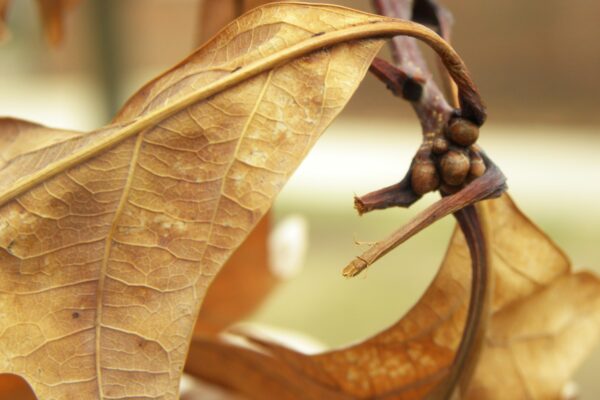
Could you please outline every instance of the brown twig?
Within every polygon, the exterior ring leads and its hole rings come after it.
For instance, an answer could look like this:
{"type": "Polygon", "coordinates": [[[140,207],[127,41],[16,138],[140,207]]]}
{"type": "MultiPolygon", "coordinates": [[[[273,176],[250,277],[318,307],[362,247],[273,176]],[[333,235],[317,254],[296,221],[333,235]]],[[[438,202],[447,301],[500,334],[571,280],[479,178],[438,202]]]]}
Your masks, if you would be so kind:
{"type": "MultiPolygon", "coordinates": [[[[396,67],[377,61],[370,70],[390,88],[395,95],[410,101],[420,121],[423,131],[423,143],[414,158],[408,173],[403,180],[399,183],[355,199],[355,205],[360,214],[373,210],[396,206],[406,207],[412,204],[424,193],[439,188],[443,198],[419,214],[406,225],[386,239],[375,244],[349,264],[343,271],[344,276],[355,276],[388,252],[418,232],[449,213],[454,214],[467,241],[472,262],[471,290],[467,318],[459,347],[447,376],[433,391],[428,394],[427,399],[447,399],[451,397],[461,381],[469,380],[485,334],[487,310],[489,306],[488,267],[483,233],[474,203],[481,200],[498,196],[506,189],[505,179],[501,172],[474,143],[479,135],[478,127],[483,123],[485,115],[478,115],[477,107],[484,107],[480,103],[471,108],[469,94],[459,93],[456,84],[445,70],[442,76],[446,91],[451,99],[452,108],[433,80],[414,39],[406,37],[395,37],[392,41],[392,53],[396,67]],[[405,88],[408,83],[421,85],[421,90],[413,90],[418,96],[405,96],[405,88]],[[459,113],[452,107],[462,107],[459,113]]],[[[409,19],[432,26],[445,40],[449,40],[452,21],[451,14],[434,0],[373,0],[373,4],[380,14],[398,18],[409,19]]]]}
{"type": "MultiPolygon", "coordinates": [[[[418,76],[424,81],[422,91],[423,93],[419,101],[413,101],[412,105],[422,125],[423,133],[430,132],[441,132],[454,110],[447,102],[439,89],[433,80],[423,56],[415,39],[404,36],[395,36],[390,43],[393,61],[396,67],[410,77],[418,76]]],[[[373,0],[373,4],[378,13],[391,17],[412,20],[413,0],[373,0]]]]}
{"type": "MultiPolygon", "coordinates": [[[[425,193],[441,188],[442,193],[452,193],[461,189],[467,181],[473,178],[469,170],[476,170],[469,164],[478,157],[469,147],[478,138],[478,126],[483,122],[484,114],[473,117],[471,109],[479,109],[480,103],[466,104],[463,99],[472,95],[464,88],[459,92],[454,81],[444,74],[446,85],[451,93],[457,95],[455,103],[461,105],[464,109],[458,110],[452,108],[434,81],[414,38],[403,36],[396,36],[391,40],[392,54],[396,66],[380,59],[374,59],[370,71],[378,78],[397,96],[408,100],[412,105],[422,126],[423,142],[414,158],[408,173],[401,182],[365,195],[355,198],[355,207],[361,215],[370,211],[394,206],[409,207],[425,193]]],[[[450,36],[451,17],[449,12],[433,0],[373,0],[374,7],[382,14],[397,18],[409,19],[413,18],[429,24],[446,38],[450,36]]],[[[480,109],[474,113],[484,112],[480,109]]]]}
{"type": "Polygon", "coordinates": [[[380,58],[375,58],[372,63],[369,70],[387,86],[395,96],[401,97],[408,101],[415,102],[419,101],[423,93],[423,86],[426,82],[423,78],[419,77],[410,76],[400,69],[392,65],[385,60],[380,58]]]}
{"type": "MultiPolygon", "coordinates": [[[[395,66],[381,59],[376,59],[369,70],[388,87],[396,96],[401,97],[410,102],[421,124],[424,140],[422,145],[415,157],[407,175],[398,183],[363,196],[355,197],[355,206],[359,214],[395,206],[408,207],[421,197],[426,191],[435,190],[439,182],[439,177],[433,176],[430,181],[422,185],[415,185],[412,178],[414,166],[428,163],[434,164],[431,155],[436,139],[444,138],[444,131],[452,117],[459,113],[448,104],[443,94],[434,81],[415,39],[410,37],[402,36],[396,36],[391,41],[392,56],[395,66]]],[[[413,10],[413,0],[373,0],[374,7],[380,14],[403,19],[411,19],[413,10]]],[[[445,32],[450,28],[446,23],[440,30],[445,32]]]]}
{"type": "Polygon", "coordinates": [[[458,211],[481,200],[497,197],[506,190],[506,178],[490,159],[485,158],[487,169],[483,176],[477,178],[464,188],[456,193],[444,197],[418,214],[408,223],[385,239],[376,243],[361,255],[357,257],[344,268],[343,275],[347,277],[353,277],[359,274],[390,251],[436,221],[448,215],[458,211]]]}
{"type": "MultiPolygon", "coordinates": [[[[436,31],[442,38],[448,42],[451,40],[451,29],[454,22],[451,12],[436,0],[421,0],[414,3],[412,20],[425,25],[436,31]]],[[[444,66],[440,62],[436,62],[439,70],[442,76],[442,81],[443,89],[453,107],[458,107],[458,90],[456,84],[453,82],[444,66]]]]}
{"type": "Polygon", "coordinates": [[[370,211],[384,209],[397,206],[404,207],[408,207],[418,200],[421,196],[416,194],[411,188],[410,179],[410,172],[398,183],[370,193],[361,197],[354,197],[354,205],[360,216],[361,215],[370,211]]]}

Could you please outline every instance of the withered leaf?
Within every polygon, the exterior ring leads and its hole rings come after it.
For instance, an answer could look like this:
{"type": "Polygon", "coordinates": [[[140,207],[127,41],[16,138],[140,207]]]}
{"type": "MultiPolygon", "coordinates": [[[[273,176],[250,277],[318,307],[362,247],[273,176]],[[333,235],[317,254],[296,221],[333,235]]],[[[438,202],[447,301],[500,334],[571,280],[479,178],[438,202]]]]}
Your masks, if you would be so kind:
{"type": "Polygon", "coordinates": [[[34,152],[41,149],[81,135],[83,133],[72,131],[47,128],[41,125],[30,122],[12,118],[0,118],[0,170],[11,160],[23,154],[34,152]]]}
{"type": "Polygon", "coordinates": [[[6,25],[7,12],[8,10],[9,0],[0,0],[0,43],[1,43],[6,40],[9,35],[9,33],[8,29],[6,25]]]}
{"type": "Polygon", "coordinates": [[[494,277],[492,308],[493,312],[501,311],[504,307],[541,289],[558,277],[570,271],[570,261],[563,251],[555,245],[551,239],[525,216],[517,207],[509,196],[505,195],[500,200],[485,202],[484,218],[487,223],[496,227],[493,232],[493,244],[490,248],[492,261],[492,270],[494,277]]]}
{"type": "MultiPolygon", "coordinates": [[[[234,253],[222,268],[211,285],[204,300],[196,322],[195,333],[216,333],[247,316],[258,307],[276,284],[277,280],[270,270],[269,265],[267,242],[271,226],[271,213],[269,212],[234,253]]],[[[232,20],[247,11],[260,5],[274,2],[270,0],[257,0],[241,2],[238,7],[234,7],[234,1],[208,0],[202,3],[201,11],[200,38],[202,43],[232,20]]]]}
{"type": "MultiPolygon", "coordinates": [[[[316,355],[307,355],[262,339],[250,339],[252,346],[243,346],[211,337],[195,337],[186,369],[197,376],[238,390],[251,398],[274,396],[289,399],[334,398],[423,399],[443,378],[451,364],[460,340],[466,316],[469,294],[470,266],[468,250],[462,233],[456,230],[439,272],[427,291],[411,311],[391,327],[376,336],[356,345],[316,355]],[[202,363],[203,357],[210,357],[219,368],[213,369],[202,363]],[[238,378],[243,372],[246,379],[238,378]]],[[[493,291],[493,314],[475,374],[468,386],[460,388],[464,398],[473,399],[530,398],[555,399],[574,369],[597,338],[600,327],[600,284],[597,278],[587,273],[573,274],[563,253],[534,225],[519,211],[507,194],[498,199],[486,201],[477,206],[486,226],[486,242],[495,283],[503,292],[493,291]],[[497,371],[506,371],[501,377],[497,371]]]]}
{"type": "MultiPolygon", "coordinates": [[[[46,39],[51,46],[57,46],[62,43],[64,35],[64,21],[66,13],[78,4],[81,0],[38,0],[38,4],[43,25],[46,39]]],[[[0,42],[7,38],[9,34],[8,28],[6,26],[6,21],[8,9],[11,2],[10,0],[0,0],[0,42]]]]}
{"type": "Polygon", "coordinates": [[[206,39],[214,35],[227,23],[246,12],[252,9],[268,3],[273,3],[273,0],[203,0],[200,12],[200,20],[202,21],[200,25],[199,35],[202,40],[206,39]]]}
{"type": "Polygon", "coordinates": [[[292,4],[263,7],[245,15],[183,62],[144,87],[124,107],[111,126],[15,157],[0,172],[0,333],[0,371],[21,375],[31,384],[39,398],[59,398],[74,393],[83,398],[176,398],[179,380],[199,305],[212,278],[265,212],[279,190],[324,129],[348,101],[382,42],[378,40],[347,40],[343,32],[382,19],[339,7],[292,4]],[[309,53],[320,48],[324,35],[313,38],[319,32],[336,32],[335,39],[326,50],[309,53]]]}
{"type": "MultiPolygon", "coordinates": [[[[270,228],[269,218],[265,217],[257,226],[235,252],[223,267],[218,276],[209,288],[196,322],[195,333],[218,332],[254,311],[277,281],[270,271],[268,262],[267,239],[270,228]],[[251,261],[251,279],[246,275],[251,261]]],[[[38,124],[12,118],[1,118],[0,123],[0,170],[9,161],[20,155],[43,148],[83,134],[81,132],[69,131],[48,128],[38,124]]],[[[23,380],[13,375],[3,374],[0,378],[0,398],[8,398],[18,400],[32,399],[31,390],[23,380]]]]}
{"type": "Polygon", "coordinates": [[[270,219],[268,215],[263,218],[246,239],[235,251],[219,272],[219,273],[209,287],[198,316],[195,329],[195,334],[214,334],[243,319],[255,311],[265,298],[276,285],[278,280],[271,271],[269,263],[267,240],[270,229],[270,219]]]}
{"type": "MultiPolygon", "coordinates": [[[[81,135],[81,133],[73,131],[61,130],[48,128],[41,125],[13,118],[0,118],[0,171],[11,160],[19,156],[60,142],[81,135]]],[[[0,398],[5,398],[13,400],[28,400],[35,399],[28,384],[21,378],[17,376],[9,374],[0,374],[0,398]]]]}
{"type": "Polygon", "coordinates": [[[45,37],[49,44],[56,47],[62,43],[64,36],[64,21],[66,13],[80,2],[80,0],[38,0],[40,10],[44,28],[45,37]]]}
{"type": "Polygon", "coordinates": [[[253,347],[240,349],[235,343],[224,342],[214,338],[202,337],[194,338],[185,370],[201,378],[236,388],[251,398],[264,398],[268,396],[287,399],[338,398],[383,398],[420,399],[432,391],[443,379],[451,364],[461,338],[468,303],[470,264],[469,254],[461,236],[457,230],[438,274],[418,303],[401,319],[391,327],[373,337],[353,346],[315,355],[306,355],[280,345],[260,339],[252,338],[253,347]],[[215,361],[209,365],[229,365],[228,373],[219,374],[220,369],[214,369],[201,361],[210,356],[215,361]],[[252,374],[243,374],[245,379],[238,378],[249,365],[254,365],[252,374]]]}
{"type": "Polygon", "coordinates": [[[490,247],[494,277],[493,311],[479,362],[468,387],[461,389],[464,399],[558,399],[573,373],[600,338],[600,281],[597,276],[587,272],[573,272],[568,259],[562,251],[518,209],[507,195],[501,201],[486,202],[487,220],[492,220],[501,227],[494,235],[494,247],[490,247]]]}
{"type": "Polygon", "coordinates": [[[559,399],[564,388],[577,368],[597,342],[600,334],[600,280],[594,275],[583,272],[579,273],[564,274],[542,289],[510,305],[493,315],[478,366],[465,395],[464,399],[559,399]]]}

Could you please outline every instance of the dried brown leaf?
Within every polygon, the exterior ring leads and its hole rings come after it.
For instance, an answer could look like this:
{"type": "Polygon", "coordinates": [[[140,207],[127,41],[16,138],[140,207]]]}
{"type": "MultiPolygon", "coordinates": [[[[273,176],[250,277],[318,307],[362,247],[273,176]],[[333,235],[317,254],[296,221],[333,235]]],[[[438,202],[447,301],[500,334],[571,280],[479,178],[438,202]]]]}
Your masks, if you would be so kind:
{"type": "Polygon", "coordinates": [[[494,218],[501,227],[495,235],[495,245],[492,249],[494,278],[493,312],[479,363],[468,388],[463,388],[463,399],[559,399],[562,390],[578,366],[596,343],[600,334],[600,282],[595,275],[585,272],[574,273],[566,256],[551,240],[519,211],[510,198],[506,197],[501,201],[487,203],[488,218],[494,218]]]}
{"type": "Polygon", "coordinates": [[[51,46],[57,47],[62,43],[64,36],[64,21],[66,13],[80,2],[80,0],[38,0],[39,7],[44,28],[44,31],[46,39],[51,46]]]}
{"type": "Polygon", "coordinates": [[[13,118],[0,118],[0,170],[11,160],[23,154],[34,152],[41,149],[81,135],[82,133],[73,131],[54,129],[48,128],[38,124],[13,118]]]}
{"type": "Polygon", "coordinates": [[[211,279],[269,207],[271,201],[315,141],[349,99],[381,45],[381,40],[347,40],[371,36],[371,22],[381,18],[337,7],[296,5],[266,7],[245,15],[185,61],[147,85],[125,105],[112,126],[13,158],[0,172],[0,308],[3,314],[0,320],[0,371],[23,375],[41,399],[68,396],[73,393],[85,398],[175,397],[197,311],[211,279]],[[364,29],[365,33],[345,38],[344,30],[364,29]],[[334,39],[326,35],[312,36],[321,32],[335,32],[334,39]],[[311,53],[328,44],[329,49],[311,53]]]}
{"type": "Polygon", "coordinates": [[[248,237],[225,264],[209,287],[198,316],[195,329],[195,334],[215,334],[248,316],[258,308],[276,285],[278,280],[271,272],[268,255],[267,240],[270,229],[270,219],[268,214],[253,230],[248,237]]]}
{"type": "Polygon", "coordinates": [[[600,280],[588,272],[564,274],[542,289],[508,306],[493,315],[478,367],[465,395],[464,399],[559,399],[564,388],[577,368],[597,342],[600,334],[600,280]]]}
{"type": "Polygon", "coordinates": [[[37,400],[28,384],[20,377],[10,374],[0,374],[0,399],[21,400],[37,400]]]}
{"type": "Polygon", "coordinates": [[[248,349],[241,350],[233,344],[209,338],[198,337],[194,339],[186,367],[187,371],[197,376],[235,388],[251,398],[263,398],[270,396],[289,399],[334,398],[384,398],[421,399],[442,382],[451,365],[460,341],[465,321],[469,295],[470,263],[469,254],[461,233],[456,231],[439,273],[417,304],[396,324],[373,337],[353,346],[316,355],[306,355],[264,340],[253,339],[253,343],[258,346],[259,352],[248,349]],[[229,365],[229,372],[223,375],[209,365],[229,365]],[[254,365],[252,374],[243,375],[246,379],[238,378],[249,365],[254,365]],[[215,360],[212,364],[205,364],[201,361],[207,357],[206,352],[215,360]],[[267,387],[263,382],[267,375],[270,383],[267,387]]]}
{"type": "Polygon", "coordinates": [[[494,285],[492,310],[496,312],[501,310],[512,302],[519,300],[537,291],[553,281],[557,277],[570,271],[570,262],[562,250],[556,246],[550,238],[526,217],[517,207],[509,196],[505,195],[501,200],[486,202],[486,219],[491,222],[497,227],[494,231],[493,245],[490,249],[493,263],[494,285]]]}
{"type": "MultiPolygon", "coordinates": [[[[62,43],[64,36],[65,15],[78,4],[81,0],[38,0],[38,5],[44,29],[45,38],[51,46],[57,47],[62,43]]],[[[11,0],[0,0],[0,43],[9,37],[9,31],[6,24],[7,13],[11,0]]]]}
{"type": "MultiPolygon", "coordinates": [[[[251,398],[273,396],[289,399],[332,398],[372,398],[417,399],[425,397],[443,379],[451,364],[460,340],[466,316],[469,293],[470,268],[469,253],[462,233],[456,230],[439,272],[429,288],[413,309],[396,324],[376,336],[354,346],[316,355],[307,355],[262,339],[250,339],[255,349],[212,338],[198,337],[194,339],[186,369],[197,376],[234,388],[251,398]],[[209,356],[219,368],[214,370],[200,361],[209,356]]],[[[531,398],[550,399],[557,398],[559,391],[597,338],[600,327],[600,284],[597,278],[587,273],[571,274],[566,256],[549,239],[518,210],[507,194],[500,198],[479,203],[478,209],[486,226],[486,240],[495,283],[503,292],[494,291],[494,311],[475,374],[468,387],[465,397],[471,399],[531,398]]]]}
{"type": "MultiPolygon", "coordinates": [[[[13,118],[0,118],[0,171],[11,160],[19,156],[60,142],[82,134],[78,132],[53,129],[37,124],[13,118]]],[[[23,400],[31,400],[35,398],[28,384],[20,377],[10,374],[0,374],[0,399],[23,400]]]]}
{"type": "MultiPolygon", "coordinates": [[[[249,315],[257,308],[276,285],[277,279],[271,272],[269,266],[267,242],[270,230],[271,213],[269,212],[234,253],[221,270],[209,288],[196,322],[195,333],[216,333],[249,315]],[[230,295],[235,292],[235,296],[230,295]]],[[[238,11],[234,5],[234,1],[212,0],[202,1],[202,20],[200,32],[200,39],[202,43],[240,14],[258,6],[274,2],[270,0],[240,1],[241,5],[238,11]]]]}
{"type": "Polygon", "coordinates": [[[214,35],[224,26],[232,20],[252,9],[268,3],[273,3],[273,0],[203,0],[200,12],[200,18],[201,22],[199,32],[199,36],[202,40],[206,40],[214,35]]]}

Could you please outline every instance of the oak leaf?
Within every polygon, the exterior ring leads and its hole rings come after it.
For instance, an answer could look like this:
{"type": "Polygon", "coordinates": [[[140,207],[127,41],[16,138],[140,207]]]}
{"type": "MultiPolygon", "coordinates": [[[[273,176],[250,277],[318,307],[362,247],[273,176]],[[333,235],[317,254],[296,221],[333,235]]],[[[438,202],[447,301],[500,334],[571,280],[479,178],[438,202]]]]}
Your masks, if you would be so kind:
{"type": "Polygon", "coordinates": [[[112,125],[19,156],[6,163],[0,172],[0,333],[0,371],[23,375],[40,399],[77,395],[86,398],[176,397],[179,380],[199,305],[214,275],[268,209],[272,200],[324,129],[348,101],[382,43],[378,40],[344,39],[342,31],[383,19],[339,7],[298,5],[264,7],[242,17],[182,63],[148,84],[124,106],[112,125]],[[341,32],[326,50],[314,52],[326,35],[314,40],[313,35],[323,32],[341,32]]]}
{"type": "Polygon", "coordinates": [[[232,20],[254,8],[261,6],[268,3],[273,3],[273,0],[203,0],[200,12],[200,18],[201,22],[199,32],[200,40],[205,40],[216,34],[224,26],[232,20]]]}
{"type": "MultiPolygon", "coordinates": [[[[13,118],[0,118],[0,170],[10,161],[19,156],[60,142],[81,135],[81,133],[72,131],[53,129],[48,128],[41,125],[13,118]]],[[[13,400],[30,400],[35,398],[28,384],[20,377],[10,374],[0,374],[0,398],[5,398],[13,400]]]]}
{"type": "MultiPolygon", "coordinates": [[[[23,376],[41,399],[77,396],[87,398],[176,398],[179,380],[199,306],[213,277],[268,209],[274,197],[326,127],[348,101],[382,43],[378,38],[403,33],[418,36],[437,50],[458,85],[464,115],[482,122],[485,115],[475,88],[457,54],[431,31],[409,22],[393,20],[333,6],[290,4],[262,7],[241,17],[183,62],[151,82],[130,99],[109,126],[86,134],[78,134],[42,148],[7,153],[0,177],[0,371],[23,376]]],[[[429,390],[426,381],[410,393],[429,390]]],[[[388,388],[384,375],[376,390],[388,388]]],[[[429,364],[424,366],[425,375],[431,373],[429,364]]],[[[54,135],[40,126],[43,135],[54,135]]]]}
{"type": "Polygon", "coordinates": [[[479,362],[468,388],[461,388],[465,399],[558,399],[576,369],[596,344],[600,335],[600,279],[594,274],[583,271],[573,271],[568,258],[547,236],[521,213],[509,197],[505,196],[501,201],[490,201],[487,205],[487,218],[499,226],[494,236],[494,247],[491,246],[494,278],[493,311],[479,362]]]}
{"type": "Polygon", "coordinates": [[[44,148],[81,135],[80,132],[66,130],[52,129],[30,122],[12,118],[0,118],[0,169],[4,168],[7,163],[15,158],[24,154],[33,152],[44,148]]]}
{"type": "Polygon", "coordinates": [[[494,314],[490,323],[489,332],[484,345],[479,363],[467,391],[465,399],[559,399],[576,369],[586,357],[597,342],[600,331],[600,281],[596,276],[586,272],[564,274],[547,286],[531,295],[508,306],[504,310],[494,314]]]}
{"type": "MultiPolygon", "coordinates": [[[[223,330],[232,324],[246,317],[258,307],[277,283],[277,278],[272,274],[269,259],[267,242],[271,227],[271,211],[258,224],[222,268],[209,288],[196,322],[195,333],[215,333],[223,330]],[[251,277],[247,272],[250,267],[252,271],[251,277]],[[235,296],[230,295],[235,292],[235,296]]],[[[200,21],[200,43],[204,42],[234,19],[253,8],[274,2],[270,0],[257,0],[237,2],[233,0],[229,1],[217,0],[207,0],[202,3],[200,21]]]]}
{"type": "MultiPolygon", "coordinates": [[[[270,396],[285,399],[339,398],[417,399],[425,398],[443,378],[448,371],[459,343],[466,316],[469,293],[470,267],[469,255],[463,235],[456,229],[438,275],[418,303],[398,322],[381,333],[356,345],[315,355],[303,354],[283,345],[242,335],[233,342],[214,337],[198,336],[194,338],[186,367],[187,371],[203,379],[236,389],[251,398],[270,396]],[[211,364],[202,364],[207,359],[211,359],[211,364]],[[247,340],[241,347],[240,340],[247,340]]],[[[508,196],[504,195],[500,199],[487,201],[477,206],[485,223],[488,254],[496,287],[492,298],[493,311],[475,373],[469,383],[459,388],[463,398],[472,399],[558,399],[561,391],[576,367],[598,338],[600,331],[600,280],[589,273],[572,273],[566,256],[548,238],[519,211],[508,196]]]]}

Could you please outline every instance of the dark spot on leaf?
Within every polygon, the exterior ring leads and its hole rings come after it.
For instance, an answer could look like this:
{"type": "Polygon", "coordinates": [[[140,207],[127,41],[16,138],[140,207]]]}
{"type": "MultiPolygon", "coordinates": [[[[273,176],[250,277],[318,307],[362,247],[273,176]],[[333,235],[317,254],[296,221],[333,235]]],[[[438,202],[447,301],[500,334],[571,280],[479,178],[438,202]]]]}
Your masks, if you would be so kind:
{"type": "Polygon", "coordinates": [[[313,34],[312,38],[313,37],[317,37],[322,35],[326,33],[324,32],[320,32],[313,34]]]}
{"type": "Polygon", "coordinates": [[[80,314],[77,312],[73,312],[72,314],[72,318],[75,319],[79,318],[80,314]]]}
{"type": "Polygon", "coordinates": [[[234,69],[233,69],[231,73],[234,73],[238,71],[243,67],[239,66],[237,67],[234,69]]]}

